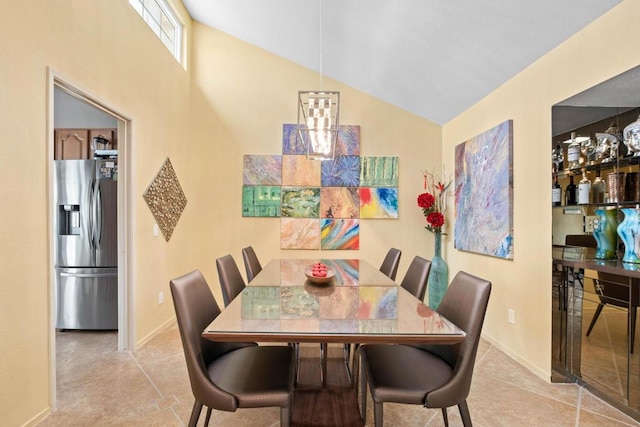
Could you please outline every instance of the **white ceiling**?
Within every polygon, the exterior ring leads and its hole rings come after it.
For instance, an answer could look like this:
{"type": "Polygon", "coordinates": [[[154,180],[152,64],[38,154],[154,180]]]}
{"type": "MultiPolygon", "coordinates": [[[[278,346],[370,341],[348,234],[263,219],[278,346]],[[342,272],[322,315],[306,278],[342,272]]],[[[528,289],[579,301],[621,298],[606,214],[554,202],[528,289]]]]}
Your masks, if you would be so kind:
{"type": "MultiPolygon", "coordinates": [[[[446,123],[613,7],[622,0],[182,0],[194,19],[397,106],[441,125],[446,123]]],[[[325,91],[333,89],[324,84],[325,91]]]]}

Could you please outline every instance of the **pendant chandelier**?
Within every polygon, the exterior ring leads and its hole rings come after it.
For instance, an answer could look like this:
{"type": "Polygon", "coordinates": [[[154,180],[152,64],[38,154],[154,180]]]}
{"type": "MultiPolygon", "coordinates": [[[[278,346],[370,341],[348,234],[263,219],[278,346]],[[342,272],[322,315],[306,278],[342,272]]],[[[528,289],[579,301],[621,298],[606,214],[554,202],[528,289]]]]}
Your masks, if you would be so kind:
{"type": "Polygon", "coordinates": [[[322,86],[323,81],[322,46],[323,33],[322,14],[322,0],[320,2],[320,90],[312,91],[298,91],[298,117],[297,132],[301,142],[306,149],[306,155],[308,160],[333,160],[339,127],[339,108],[340,94],[336,91],[323,91],[322,86]]]}

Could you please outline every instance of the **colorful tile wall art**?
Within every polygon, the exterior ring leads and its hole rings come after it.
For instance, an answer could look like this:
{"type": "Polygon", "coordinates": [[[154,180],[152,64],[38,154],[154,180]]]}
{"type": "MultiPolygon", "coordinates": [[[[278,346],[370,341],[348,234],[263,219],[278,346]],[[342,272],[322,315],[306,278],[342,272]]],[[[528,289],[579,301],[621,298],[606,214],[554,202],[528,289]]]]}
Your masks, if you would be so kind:
{"type": "Polygon", "coordinates": [[[281,217],[281,249],[339,250],[359,250],[359,219],[398,218],[398,157],[360,157],[360,125],[340,125],[336,145],[336,157],[331,161],[310,161],[306,159],[306,148],[301,142],[297,134],[297,124],[282,124],[282,155],[244,155],[242,209],[244,217],[281,217]]]}
{"type": "Polygon", "coordinates": [[[365,187],[398,187],[398,157],[361,157],[361,165],[360,186],[365,187]]]}
{"type": "Polygon", "coordinates": [[[283,217],[302,218],[319,218],[320,198],[320,188],[314,187],[282,187],[281,195],[282,201],[281,213],[283,217]]]}
{"type": "Polygon", "coordinates": [[[333,161],[322,161],[321,172],[321,185],[325,187],[358,187],[360,184],[360,156],[336,156],[333,161]]]}
{"type": "Polygon", "coordinates": [[[321,237],[320,223],[318,219],[290,218],[281,218],[281,249],[303,249],[316,250],[320,247],[321,237]]]}
{"type": "Polygon", "coordinates": [[[343,286],[357,286],[359,283],[359,260],[355,259],[348,259],[337,260],[327,259],[322,261],[337,273],[334,282],[336,285],[343,286]]]}
{"type": "Polygon", "coordinates": [[[167,242],[169,241],[182,213],[186,206],[187,200],[171,162],[168,156],[156,175],[143,194],[143,197],[167,242]]]}
{"type": "Polygon", "coordinates": [[[493,128],[457,146],[455,150],[455,211],[456,217],[454,235],[454,247],[461,250],[513,260],[513,120],[507,120],[493,128]]]}
{"type": "Polygon", "coordinates": [[[320,182],[321,162],[314,160],[308,160],[306,156],[298,155],[282,155],[282,186],[311,186],[320,187],[320,182]]]}
{"type": "Polygon", "coordinates": [[[278,155],[245,155],[243,161],[243,185],[282,185],[282,156],[278,155]]]}
{"type": "Polygon", "coordinates": [[[247,217],[281,217],[281,186],[259,186],[243,186],[242,203],[242,216],[247,217]]]}
{"type": "Polygon", "coordinates": [[[321,219],[321,249],[328,250],[354,250],[359,249],[359,219],[321,219]]]}
{"type": "Polygon", "coordinates": [[[360,155],[360,126],[354,125],[340,125],[339,127],[336,144],[335,151],[336,156],[355,155],[360,155]]]}
{"type": "Polygon", "coordinates": [[[352,219],[360,217],[360,196],[356,187],[322,187],[320,190],[320,218],[333,218],[352,219]]]}
{"type": "Polygon", "coordinates": [[[248,287],[243,294],[241,307],[242,319],[280,319],[280,287],[248,287]]]}
{"type": "Polygon", "coordinates": [[[360,188],[360,218],[366,219],[375,218],[385,218],[398,219],[398,188],[360,188]]]}

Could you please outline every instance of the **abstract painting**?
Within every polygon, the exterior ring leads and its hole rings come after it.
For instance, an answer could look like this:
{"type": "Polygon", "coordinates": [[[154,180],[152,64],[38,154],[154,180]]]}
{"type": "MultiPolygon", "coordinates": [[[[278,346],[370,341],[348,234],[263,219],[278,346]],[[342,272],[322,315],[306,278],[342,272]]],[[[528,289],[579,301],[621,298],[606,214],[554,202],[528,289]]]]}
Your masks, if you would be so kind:
{"type": "Polygon", "coordinates": [[[282,155],[282,186],[311,186],[320,187],[320,162],[315,160],[308,160],[306,156],[298,155],[282,155]]]}
{"type": "Polygon", "coordinates": [[[321,185],[324,187],[358,187],[360,184],[360,156],[336,156],[333,161],[322,161],[321,178],[321,185]]]}
{"type": "Polygon", "coordinates": [[[336,276],[333,283],[337,286],[358,286],[359,282],[359,259],[342,259],[338,260],[326,259],[322,261],[336,272],[336,276]]]}
{"type": "Polygon", "coordinates": [[[398,157],[361,157],[361,165],[360,186],[365,187],[398,187],[398,157]]]}
{"type": "Polygon", "coordinates": [[[320,224],[318,219],[288,218],[281,218],[281,249],[307,249],[316,250],[320,247],[321,235],[320,224]]]}
{"type": "Polygon", "coordinates": [[[320,192],[320,188],[306,187],[282,187],[282,199],[281,214],[283,217],[304,218],[319,218],[320,192]]]}
{"type": "Polygon", "coordinates": [[[358,189],[353,187],[322,187],[320,195],[320,214],[321,218],[344,218],[348,219],[359,218],[360,205],[358,189]]]}
{"type": "Polygon", "coordinates": [[[360,126],[356,125],[339,125],[335,151],[335,156],[356,155],[360,155],[360,126]]]}
{"type": "Polygon", "coordinates": [[[243,185],[281,185],[282,181],[281,177],[282,173],[282,156],[278,155],[245,155],[243,161],[243,185]]]}
{"type": "Polygon", "coordinates": [[[359,249],[359,219],[321,219],[321,249],[330,250],[355,250],[359,249]]]}
{"type": "Polygon", "coordinates": [[[243,186],[242,201],[242,217],[281,217],[281,186],[243,186]]]}
{"type": "Polygon", "coordinates": [[[507,120],[493,128],[457,146],[455,150],[455,222],[454,247],[461,250],[513,260],[513,120],[507,120]]]}
{"type": "Polygon", "coordinates": [[[369,219],[374,218],[398,218],[398,188],[360,188],[360,218],[365,218],[369,219]]]}
{"type": "Polygon", "coordinates": [[[297,131],[297,124],[283,124],[283,135],[282,154],[297,155],[306,155],[306,148],[298,136],[297,131]]]}

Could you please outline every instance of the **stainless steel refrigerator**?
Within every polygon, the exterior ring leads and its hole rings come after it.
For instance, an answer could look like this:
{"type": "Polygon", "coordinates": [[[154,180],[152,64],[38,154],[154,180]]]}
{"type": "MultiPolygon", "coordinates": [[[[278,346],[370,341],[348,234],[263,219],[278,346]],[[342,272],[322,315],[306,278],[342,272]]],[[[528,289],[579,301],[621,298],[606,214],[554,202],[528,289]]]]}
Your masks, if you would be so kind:
{"type": "Polygon", "coordinates": [[[54,187],[56,236],[55,237],[57,322],[56,328],[63,329],[105,330],[118,328],[117,205],[117,158],[88,160],[55,160],[56,183],[54,187]]]}

